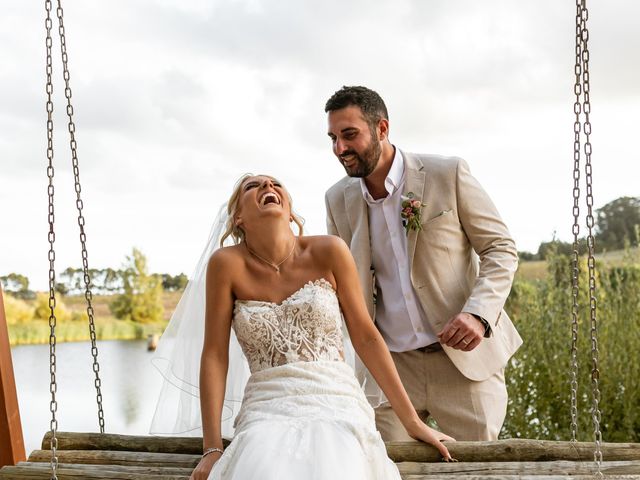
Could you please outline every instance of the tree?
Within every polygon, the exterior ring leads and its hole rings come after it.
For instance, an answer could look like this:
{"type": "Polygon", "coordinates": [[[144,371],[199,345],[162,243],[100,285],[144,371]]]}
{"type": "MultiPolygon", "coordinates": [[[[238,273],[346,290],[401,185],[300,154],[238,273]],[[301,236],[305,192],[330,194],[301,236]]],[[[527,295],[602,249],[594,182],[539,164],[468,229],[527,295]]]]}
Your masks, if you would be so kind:
{"type": "Polygon", "coordinates": [[[35,297],[34,291],[29,290],[29,279],[23,275],[15,273],[11,273],[0,277],[0,284],[2,285],[2,289],[8,293],[11,293],[14,297],[22,299],[31,299],[35,297]]]}
{"type": "Polygon", "coordinates": [[[599,251],[604,250],[618,250],[625,248],[625,242],[630,242],[634,245],[638,245],[638,239],[636,234],[636,230],[640,225],[640,197],[621,197],[613,201],[596,210],[597,216],[597,223],[596,246],[599,251]]]}
{"type": "Polygon", "coordinates": [[[173,276],[169,274],[162,274],[162,286],[165,291],[178,291],[183,290],[186,286],[188,282],[188,277],[184,273],[178,274],[180,275],[173,276]]]}
{"type": "Polygon", "coordinates": [[[131,256],[128,256],[121,274],[123,293],[117,296],[110,306],[111,311],[117,318],[142,323],[151,323],[161,321],[163,315],[162,296],[162,286],[160,278],[156,275],[149,275],[147,268],[147,259],[140,250],[134,248],[131,256]]]}

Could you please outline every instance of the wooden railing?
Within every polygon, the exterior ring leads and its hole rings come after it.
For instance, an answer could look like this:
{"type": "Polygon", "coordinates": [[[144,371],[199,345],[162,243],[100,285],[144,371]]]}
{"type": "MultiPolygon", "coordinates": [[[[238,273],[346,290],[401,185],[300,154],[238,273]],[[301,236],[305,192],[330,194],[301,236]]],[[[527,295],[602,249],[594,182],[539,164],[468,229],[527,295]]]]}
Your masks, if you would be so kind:
{"type": "Polygon", "coordinates": [[[0,289],[0,467],[7,465],[14,465],[18,462],[25,460],[25,450],[14,376],[11,354],[9,344],[8,330],[1,287],[0,289]]]}

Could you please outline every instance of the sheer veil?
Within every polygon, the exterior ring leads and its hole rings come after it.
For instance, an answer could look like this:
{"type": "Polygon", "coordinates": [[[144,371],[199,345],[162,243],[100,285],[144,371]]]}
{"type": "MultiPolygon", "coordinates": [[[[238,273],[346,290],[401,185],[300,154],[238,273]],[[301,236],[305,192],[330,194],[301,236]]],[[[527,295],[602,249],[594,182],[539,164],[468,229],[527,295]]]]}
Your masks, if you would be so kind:
{"type": "MultiPolygon", "coordinates": [[[[165,435],[202,436],[202,428],[199,395],[200,360],[204,336],[205,296],[206,269],[211,256],[218,248],[227,223],[227,202],[221,206],[211,229],[207,242],[190,279],[170,321],[160,340],[159,345],[151,361],[164,378],[150,430],[150,434],[165,435]]],[[[233,424],[241,404],[246,384],[250,374],[248,364],[232,328],[229,346],[229,362],[222,416],[222,436],[232,438],[234,431],[233,424]]],[[[343,320],[342,324],[345,360],[354,370],[369,402],[374,408],[387,400],[382,392],[355,353],[343,320]]],[[[225,246],[234,244],[230,235],[225,241],[225,246]]]]}
{"type": "MultiPolygon", "coordinates": [[[[164,380],[150,429],[151,434],[168,435],[201,436],[202,430],[199,395],[199,382],[200,360],[204,336],[205,294],[206,271],[208,262],[213,252],[219,248],[219,244],[226,227],[227,217],[227,203],[221,206],[215,219],[206,244],[193,273],[162,337],[151,362],[163,376],[164,380]]],[[[229,364],[222,418],[222,434],[226,437],[233,437],[233,422],[241,404],[245,385],[250,375],[248,364],[232,329],[229,350],[229,364]]],[[[233,240],[229,236],[224,246],[233,244],[233,240]]]]}

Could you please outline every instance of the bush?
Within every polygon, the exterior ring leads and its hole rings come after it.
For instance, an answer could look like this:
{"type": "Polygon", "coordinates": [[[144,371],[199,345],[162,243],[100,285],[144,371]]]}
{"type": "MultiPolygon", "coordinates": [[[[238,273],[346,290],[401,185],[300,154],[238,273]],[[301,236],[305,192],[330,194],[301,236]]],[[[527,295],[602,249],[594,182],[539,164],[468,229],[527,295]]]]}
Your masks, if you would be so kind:
{"type": "MultiPolygon", "coordinates": [[[[48,322],[50,314],[49,300],[49,296],[47,293],[39,292],[36,295],[34,313],[34,319],[46,321],[48,322]]],[[[57,321],[62,322],[68,321],[72,319],[72,313],[63,302],[60,295],[56,295],[56,300],[55,313],[57,321]]]]}
{"type": "Polygon", "coordinates": [[[33,319],[34,313],[34,309],[23,300],[16,298],[11,295],[5,294],[3,296],[6,320],[8,325],[12,325],[28,323],[33,319]]]}
{"type": "MultiPolygon", "coordinates": [[[[553,253],[547,262],[549,273],[545,279],[533,282],[516,280],[505,308],[509,313],[524,340],[524,344],[507,366],[506,376],[509,398],[508,414],[500,436],[545,439],[570,439],[570,367],[572,303],[571,270],[570,257],[553,253]]],[[[640,442],[640,363],[637,356],[640,348],[640,266],[628,266],[600,270],[596,278],[596,298],[598,327],[600,407],[602,413],[601,430],[605,441],[640,442]]],[[[578,440],[593,440],[593,427],[590,413],[591,403],[591,347],[587,268],[586,261],[581,259],[580,282],[582,290],[579,295],[578,340],[578,440]]]]}

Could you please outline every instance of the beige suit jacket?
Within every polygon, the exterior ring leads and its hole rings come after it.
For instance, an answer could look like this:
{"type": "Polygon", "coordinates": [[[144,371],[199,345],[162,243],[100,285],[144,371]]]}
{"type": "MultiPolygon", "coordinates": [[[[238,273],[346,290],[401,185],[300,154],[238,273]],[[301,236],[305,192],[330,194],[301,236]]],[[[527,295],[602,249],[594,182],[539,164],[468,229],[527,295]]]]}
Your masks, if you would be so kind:
{"type": "MultiPolygon", "coordinates": [[[[464,352],[445,346],[444,350],[461,373],[471,380],[485,380],[505,366],[508,360],[523,342],[503,307],[510,290],[517,264],[517,251],[513,240],[493,203],[478,182],[471,174],[465,161],[459,158],[407,153],[402,152],[405,162],[406,179],[403,195],[411,193],[424,204],[421,214],[422,230],[409,232],[407,240],[412,283],[429,323],[438,333],[450,318],[462,311],[478,315],[490,322],[492,335],[484,340],[472,351],[464,352]]],[[[369,312],[375,320],[375,273],[372,266],[370,241],[367,206],[361,191],[360,179],[345,177],[329,189],[325,195],[328,233],[340,236],[349,246],[356,262],[369,312]]]]}

